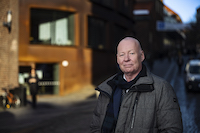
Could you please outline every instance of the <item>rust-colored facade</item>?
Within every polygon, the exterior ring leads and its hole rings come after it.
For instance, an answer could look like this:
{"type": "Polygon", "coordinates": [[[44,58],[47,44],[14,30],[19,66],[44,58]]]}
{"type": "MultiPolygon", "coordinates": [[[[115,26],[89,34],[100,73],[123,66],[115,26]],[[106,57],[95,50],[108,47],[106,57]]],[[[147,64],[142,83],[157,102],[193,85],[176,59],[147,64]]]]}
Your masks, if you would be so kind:
{"type": "Polygon", "coordinates": [[[132,1],[130,0],[110,0],[106,1],[94,0],[28,0],[19,0],[19,32],[15,32],[19,35],[19,72],[22,85],[25,79],[23,76],[27,74],[29,68],[36,68],[40,75],[41,79],[40,89],[43,94],[53,94],[64,95],[71,92],[76,91],[82,88],[92,86],[98,84],[100,81],[113,74],[117,71],[117,67],[115,59],[115,47],[119,40],[128,35],[133,35],[134,29],[133,31],[132,1]],[[54,14],[60,16],[64,14],[70,14],[71,16],[66,19],[53,19],[54,14]],[[60,39],[61,41],[54,39],[59,37],[55,36],[64,34],[68,35],[67,41],[65,36],[60,39]],[[68,24],[68,33],[60,33],[66,28],[65,24],[68,24]],[[63,66],[62,61],[66,61],[70,64],[67,66],[63,66]],[[52,33],[52,25],[56,32],[52,33]],[[39,24],[36,29],[34,23],[39,24]],[[45,40],[45,37],[50,39],[45,40]],[[39,21],[44,21],[40,23],[39,21]],[[46,14],[42,16],[46,12],[46,14]],[[51,20],[47,19],[51,18],[51,20]]]}

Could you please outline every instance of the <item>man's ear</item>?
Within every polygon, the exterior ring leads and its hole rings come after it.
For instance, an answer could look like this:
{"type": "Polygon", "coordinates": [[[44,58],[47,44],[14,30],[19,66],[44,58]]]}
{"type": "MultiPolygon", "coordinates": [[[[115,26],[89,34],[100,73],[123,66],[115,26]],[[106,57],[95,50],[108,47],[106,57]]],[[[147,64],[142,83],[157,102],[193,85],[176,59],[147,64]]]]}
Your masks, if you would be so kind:
{"type": "Polygon", "coordinates": [[[118,64],[119,64],[118,55],[117,53],[116,58],[118,64]]]}
{"type": "Polygon", "coordinates": [[[145,58],[144,51],[142,49],[141,54],[141,62],[143,62],[145,58]]]}

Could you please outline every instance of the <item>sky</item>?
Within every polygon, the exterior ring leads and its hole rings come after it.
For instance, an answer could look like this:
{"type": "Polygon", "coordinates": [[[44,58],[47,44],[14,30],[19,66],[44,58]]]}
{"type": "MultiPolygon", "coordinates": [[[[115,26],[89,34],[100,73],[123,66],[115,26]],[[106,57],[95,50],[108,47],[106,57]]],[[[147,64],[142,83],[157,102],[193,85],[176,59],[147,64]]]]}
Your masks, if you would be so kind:
{"type": "Polygon", "coordinates": [[[196,18],[195,17],[197,8],[200,7],[200,0],[163,0],[163,3],[176,13],[179,15],[183,23],[188,23],[194,21],[196,21],[196,18]]]}

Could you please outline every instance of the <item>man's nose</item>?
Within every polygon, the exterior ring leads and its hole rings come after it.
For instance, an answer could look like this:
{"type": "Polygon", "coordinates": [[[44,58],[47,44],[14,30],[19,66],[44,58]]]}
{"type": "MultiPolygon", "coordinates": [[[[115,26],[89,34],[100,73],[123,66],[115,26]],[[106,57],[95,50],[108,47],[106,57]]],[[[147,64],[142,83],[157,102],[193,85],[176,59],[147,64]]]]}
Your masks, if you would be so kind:
{"type": "Polygon", "coordinates": [[[129,55],[130,54],[125,54],[125,58],[124,59],[125,61],[129,61],[130,60],[129,55]]]}

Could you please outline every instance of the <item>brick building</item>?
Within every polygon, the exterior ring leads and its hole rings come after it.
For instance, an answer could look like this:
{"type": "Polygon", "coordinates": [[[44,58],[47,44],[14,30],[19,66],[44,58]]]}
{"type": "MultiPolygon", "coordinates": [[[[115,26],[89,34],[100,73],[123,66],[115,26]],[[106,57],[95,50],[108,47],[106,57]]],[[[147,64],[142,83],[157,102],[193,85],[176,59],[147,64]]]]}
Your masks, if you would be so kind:
{"type": "Polygon", "coordinates": [[[18,0],[1,0],[0,3],[0,43],[1,41],[0,46],[0,88],[13,88],[18,87],[18,45],[19,41],[18,36],[19,29],[18,24],[19,24],[18,19],[18,13],[19,7],[18,0]],[[11,32],[9,32],[8,28],[2,24],[7,22],[7,17],[8,11],[12,11],[12,23],[11,32]]]}
{"type": "MultiPolygon", "coordinates": [[[[116,45],[124,36],[133,35],[134,31],[133,26],[134,23],[132,14],[133,6],[133,0],[59,0],[2,0],[0,3],[0,14],[5,17],[8,10],[11,10],[13,18],[12,25],[12,29],[10,33],[8,33],[7,29],[1,25],[0,41],[5,43],[0,44],[0,49],[1,65],[0,72],[5,74],[0,76],[1,81],[4,80],[4,85],[2,87],[12,84],[14,86],[18,85],[18,80],[20,85],[26,86],[26,80],[31,68],[36,68],[37,73],[41,80],[39,85],[40,85],[40,94],[53,94],[64,95],[73,91],[76,91],[82,88],[97,84],[104,79],[117,71],[117,67],[115,57],[115,49],[116,45]]],[[[2,20],[6,18],[1,18],[2,20]]]]}

